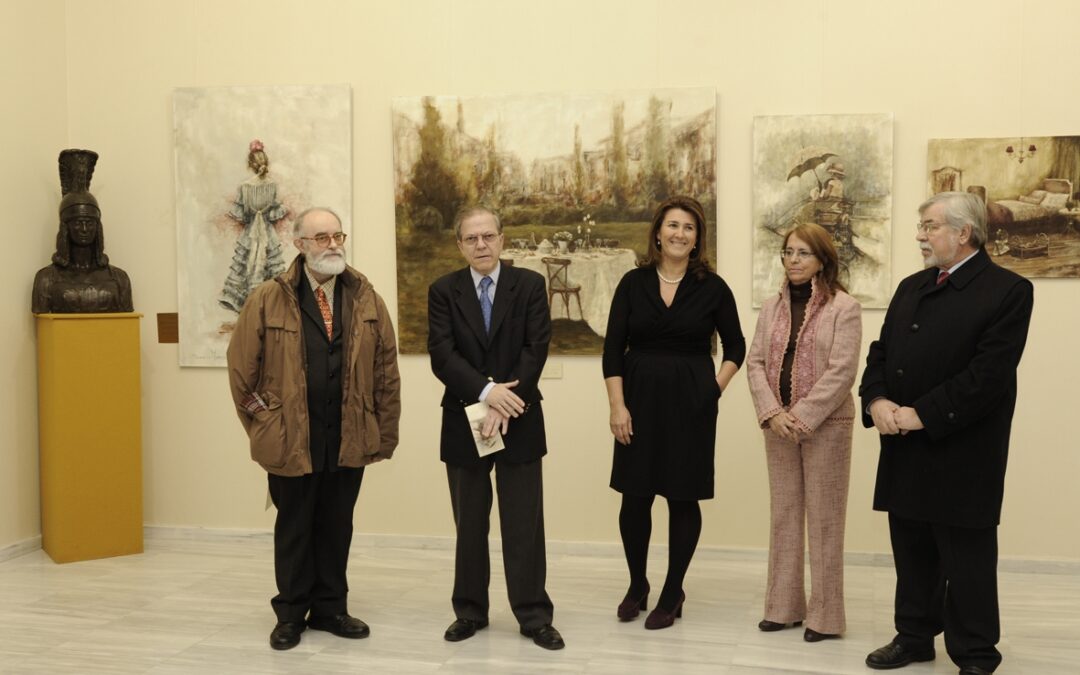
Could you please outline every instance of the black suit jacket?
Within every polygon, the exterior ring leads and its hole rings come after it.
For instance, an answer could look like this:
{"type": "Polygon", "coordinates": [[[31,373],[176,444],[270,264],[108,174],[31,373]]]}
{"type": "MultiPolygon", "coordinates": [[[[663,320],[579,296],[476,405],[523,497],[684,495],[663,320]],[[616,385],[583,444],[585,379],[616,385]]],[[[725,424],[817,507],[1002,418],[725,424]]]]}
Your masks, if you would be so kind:
{"type": "Polygon", "coordinates": [[[546,360],[551,334],[550,315],[544,278],[533,271],[502,265],[493,303],[490,334],[485,330],[477,292],[468,267],[441,277],[430,286],[428,297],[429,336],[428,347],[433,372],[446,387],[441,403],[443,409],[440,455],[444,462],[460,466],[476,466],[479,459],[463,407],[477,402],[480,394],[489,381],[499,382],[520,381],[514,392],[525,401],[528,410],[522,415],[511,419],[504,441],[506,447],[496,455],[497,460],[519,463],[535,460],[546,454],[546,441],[538,382],[546,360]]]}
{"type": "Polygon", "coordinates": [[[936,267],[909,276],[900,283],[887,311],[879,340],[871,344],[860,388],[864,426],[874,426],[866,407],[876,398],[885,397],[900,405],[914,407],[926,429],[902,435],[882,436],[873,508],[912,519],[966,527],[987,527],[999,524],[1011,424],[1017,394],[1016,371],[1024,348],[1033,305],[1033,288],[1030,281],[993,263],[983,249],[938,287],[936,267]]]}

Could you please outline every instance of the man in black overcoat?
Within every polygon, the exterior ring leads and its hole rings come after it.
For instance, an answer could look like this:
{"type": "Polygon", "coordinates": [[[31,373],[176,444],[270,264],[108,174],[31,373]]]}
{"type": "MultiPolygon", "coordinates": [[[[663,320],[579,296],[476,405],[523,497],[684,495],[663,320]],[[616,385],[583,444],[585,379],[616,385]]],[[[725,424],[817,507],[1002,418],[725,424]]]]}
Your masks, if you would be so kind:
{"type": "Polygon", "coordinates": [[[890,302],[879,339],[871,344],[860,389],[864,426],[875,426],[882,438],[873,509],[887,512],[897,578],[895,602],[895,639],[866,658],[869,668],[889,669],[935,658],[934,637],[944,631],[946,651],[964,675],[993,672],[1002,659],[996,646],[1000,636],[996,578],[997,541],[1011,424],[1017,393],[1016,372],[1026,341],[1033,303],[1033,286],[1028,280],[993,263],[986,251],[986,210],[982,200],[970,193],[948,192],[935,195],[920,206],[917,238],[927,268],[902,280],[890,302]]]}
{"type": "Polygon", "coordinates": [[[502,228],[497,215],[486,208],[473,207],[462,210],[455,219],[456,244],[469,266],[439,278],[429,287],[429,350],[433,372],[446,387],[442,398],[441,459],[446,465],[457,535],[454,585],[452,603],[456,618],[443,635],[447,641],[466,640],[488,624],[490,567],[488,545],[489,519],[492,502],[491,470],[495,468],[501,527],[503,558],[510,604],[522,634],[546,649],[561,649],[565,643],[552,625],[553,605],[546,591],[546,560],[543,514],[542,459],[547,449],[538,382],[546,360],[551,333],[550,314],[544,278],[535,272],[501,264],[502,228]],[[486,437],[502,432],[505,449],[480,458],[464,408],[481,400],[489,406],[481,434],[486,437]]]}

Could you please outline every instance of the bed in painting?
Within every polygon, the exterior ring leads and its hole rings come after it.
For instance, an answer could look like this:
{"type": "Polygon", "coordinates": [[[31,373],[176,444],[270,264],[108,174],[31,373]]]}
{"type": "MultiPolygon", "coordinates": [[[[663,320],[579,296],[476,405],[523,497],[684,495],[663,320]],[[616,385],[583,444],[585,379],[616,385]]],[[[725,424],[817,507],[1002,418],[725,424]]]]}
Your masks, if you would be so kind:
{"type": "MultiPolygon", "coordinates": [[[[1070,180],[1058,178],[1045,178],[1039,187],[1027,194],[1018,195],[1016,199],[1000,199],[987,202],[988,225],[991,229],[999,227],[1045,225],[1051,223],[1066,206],[1071,197],[1073,188],[1070,180]]],[[[966,190],[980,195],[986,201],[986,188],[980,185],[972,185],[966,190]]]]}

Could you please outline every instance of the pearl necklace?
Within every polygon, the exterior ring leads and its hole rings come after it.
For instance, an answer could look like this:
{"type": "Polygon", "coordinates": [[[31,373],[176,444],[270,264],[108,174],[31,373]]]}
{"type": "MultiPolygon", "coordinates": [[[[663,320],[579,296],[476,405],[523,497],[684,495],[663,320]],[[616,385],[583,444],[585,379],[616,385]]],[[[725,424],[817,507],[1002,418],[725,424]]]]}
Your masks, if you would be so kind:
{"type": "Polygon", "coordinates": [[[657,269],[657,275],[661,281],[665,282],[669,284],[677,284],[681,282],[685,276],[685,271],[683,275],[676,279],[672,280],[665,277],[659,272],[659,269],[657,269]]]}

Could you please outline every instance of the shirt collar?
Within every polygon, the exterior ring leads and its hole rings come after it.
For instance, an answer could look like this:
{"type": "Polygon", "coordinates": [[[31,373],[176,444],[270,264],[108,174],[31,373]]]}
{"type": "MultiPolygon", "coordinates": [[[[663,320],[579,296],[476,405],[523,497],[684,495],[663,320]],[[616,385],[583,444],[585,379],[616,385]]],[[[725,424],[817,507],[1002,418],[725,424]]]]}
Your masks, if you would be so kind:
{"type": "Polygon", "coordinates": [[[484,276],[489,276],[492,280],[493,286],[497,286],[499,277],[501,270],[501,262],[497,263],[496,267],[490,274],[486,275],[481,274],[470,266],[470,271],[474,284],[474,288],[479,288],[480,283],[484,276]]]}
{"type": "Polygon", "coordinates": [[[960,267],[977,254],[979,249],[977,249],[962,260],[958,262],[948,269],[947,272],[951,275],[955,273],[960,267]]]}

